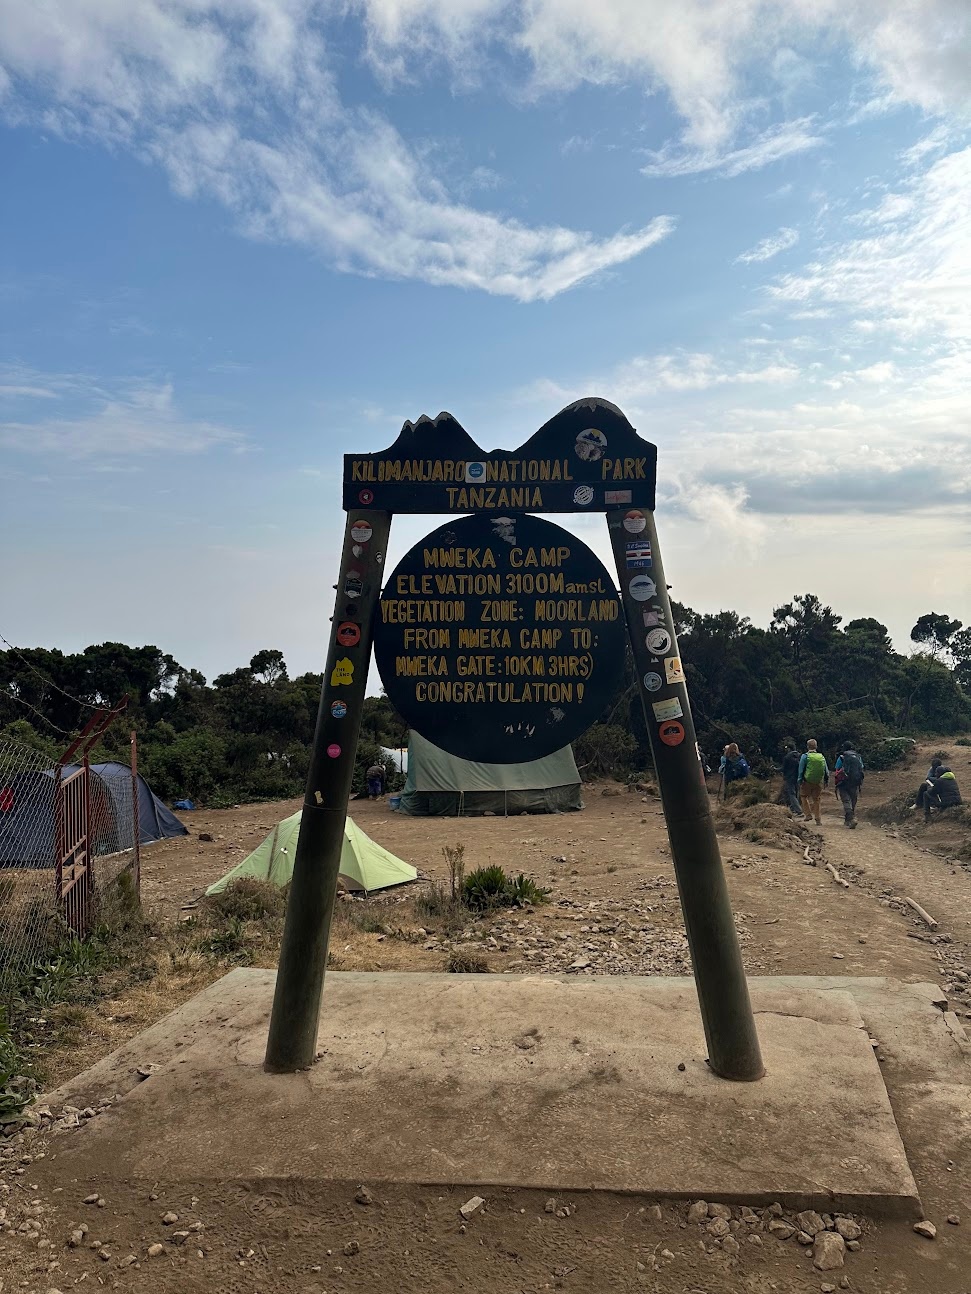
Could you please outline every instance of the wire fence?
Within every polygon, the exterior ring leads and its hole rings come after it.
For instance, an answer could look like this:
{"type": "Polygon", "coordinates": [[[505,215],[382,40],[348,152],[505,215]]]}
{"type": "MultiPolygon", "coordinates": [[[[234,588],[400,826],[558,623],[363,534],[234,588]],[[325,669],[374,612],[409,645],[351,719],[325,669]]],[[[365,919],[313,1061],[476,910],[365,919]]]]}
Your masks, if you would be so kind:
{"type": "Polygon", "coordinates": [[[34,968],[53,959],[74,939],[84,938],[97,926],[110,926],[138,896],[138,797],[132,771],[121,764],[100,765],[98,771],[83,765],[52,766],[47,757],[11,739],[0,736],[0,1001],[9,1008],[34,968]]]}

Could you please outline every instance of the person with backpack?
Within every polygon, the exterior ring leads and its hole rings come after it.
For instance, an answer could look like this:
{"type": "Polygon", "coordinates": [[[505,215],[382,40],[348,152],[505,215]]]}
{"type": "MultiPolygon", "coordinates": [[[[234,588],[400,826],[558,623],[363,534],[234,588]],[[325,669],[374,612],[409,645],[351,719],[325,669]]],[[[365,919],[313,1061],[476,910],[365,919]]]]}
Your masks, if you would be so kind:
{"type": "Polygon", "coordinates": [[[844,742],[841,748],[841,752],[836,761],[835,770],[836,792],[843,805],[844,813],[844,826],[854,830],[858,825],[855,815],[857,800],[864,778],[864,766],[861,756],[854,750],[852,743],[844,742]]]}
{"type": "Polygon", "coordinates": [[[727,788],[730,783],[747,778],[751,770],[747,761],[741,753],[737,743],[731,743],[725,746],[723,755],[720,762],[719,769],[723,797],[727,799],[727,788]]]}
{"type": "Polygon", "coordinates": [[[944,766],[943,760],[939,757],[934,757],[925,780],[917,791],[914,804],[910,806],[911,810],[926,808],[927,798],[935,780],[944,766]]]}
{"type": "Polygon", "coordinates": [[[784,740],[783,748],[784,752],[782,764],[783,790],[784,799],[790,811],[795,818],[800,819],[804,817],[798,790],[799,767],[801,760],[800,754],[796,748],[795,743],[790,737],[784,740]]]}
{"type": "Polygon", "coordinates": [[[927,789],[923,798],[925,823],[930,822],[932,806],[941,809],[962,805],[963,802],[955,775],[951,769],[942,764],[937,767],[935,774],[925,785],[927,789]]]}
{"type": "Polygon", "coordinates": [[[820,803],[823,786],[828,785],[830,774],[825,756],[817,750],[817,742],[813,739],[808,739],[806,752],[801,755],[798,773],[798,782],[802,807],[805,817],[814,819],[817,824],[821,823],[820,803]]]}

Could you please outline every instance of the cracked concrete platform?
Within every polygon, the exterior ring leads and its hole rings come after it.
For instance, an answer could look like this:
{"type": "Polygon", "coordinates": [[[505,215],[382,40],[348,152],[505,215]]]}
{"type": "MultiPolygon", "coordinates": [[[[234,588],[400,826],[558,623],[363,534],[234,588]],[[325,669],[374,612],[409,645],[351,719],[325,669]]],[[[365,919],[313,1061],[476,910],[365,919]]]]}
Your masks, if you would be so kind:
{"type": "Polygon", "coordinates": [[[267,1177],[602,1190],[918,1215],[921,1203],[856,996],[907,1037],[918,1016],[926,1029],[942,1018],[932,987],[881,980],[756,978],[749,981],[768,1075],[759,1083],[737,1084],[718,1079],[709,1072],[694,986],[690,979],[329,972],[319,1034],[320,1062],[310,1071],[292,1076],[267,1075],[261,1069],[274,972],[236,970],[49,1097],[82,1105],[118,1093],[111,1110],[87,1124],[58,1151],[62,1170],[167,1181],[267,1177]],[[134,1071],[148,1063],[160,1068],[142,1083],[134,1071]]]}

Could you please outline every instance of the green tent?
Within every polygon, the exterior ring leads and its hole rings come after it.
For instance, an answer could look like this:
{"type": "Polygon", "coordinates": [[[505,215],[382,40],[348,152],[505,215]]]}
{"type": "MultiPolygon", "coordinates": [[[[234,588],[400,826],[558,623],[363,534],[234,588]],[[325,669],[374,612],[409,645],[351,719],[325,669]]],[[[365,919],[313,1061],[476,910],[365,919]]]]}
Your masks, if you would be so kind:
{"type": "Polygon", "coordinates": [[[436,746],[412,729],[409,740],[406,784],[400,798],[400,811],[413,816],[463,816],[487,814],[498,816],[563,812],[583,809],[580,778],[571,747],[566,746],[541,759],[516,764],[495,764],[470,761],[452,755],[436,746]]]}
{"type": "MultiPolygon", "coordinates": [[[[345,822],[344,840],[340,868],[340,880],[347,889],[369,892],[416,880],[418,871],[372,840],[348,816],[345,822]]],[[[243,877],[253,877],[283,887],[290,882],[301,817],[299,811],[277,825],[254,851],[227,874],[208,888],[206,894],[211,895],[221,892],[231,883],[243,877]]]]}

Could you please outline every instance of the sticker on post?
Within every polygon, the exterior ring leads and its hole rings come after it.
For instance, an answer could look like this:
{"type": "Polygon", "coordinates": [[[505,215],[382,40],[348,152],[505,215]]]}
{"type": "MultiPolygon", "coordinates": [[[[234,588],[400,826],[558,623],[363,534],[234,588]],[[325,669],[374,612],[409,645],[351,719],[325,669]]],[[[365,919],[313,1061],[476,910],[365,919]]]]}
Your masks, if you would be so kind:
{"type": "Polygon", "coordinates": [[[629,488],[624,490],[605,490],[605,503],[609,505],[615,505],[630,504],[632,500],[632,492],[629,488]]]}
{"type": "Polygon", "coordinates": [[[348,686],[353,683],[354,673],[354,664],[350,659],[345,657],[335,662],[335,666],[332,672],[330,680],[331,686],[348,686]]]}
{"type": "Polygon", "coordinates": [[[351,535],[356,544],[363,544],[367,542],[372,538],[373,530],[367,519],[359,519],[353,522],[351,529],[351,535]]]}
{"type": "Polygon", "coordinates": [[[643,611],[643,622],[646,628],[651,628],[656,627],[662,624],[661,617],[657,611],[652,609],[643,611]]]}
{"type": "Polygon", "coordinates": [[[372,503],[374,498],[373,490],[368,489],[364,489],[359,492],[358,500],[363,505],[368,505],[372,503]]]}
{"type": "Polygon", "coordinates": [[[651,703],[655,718],[659,721],[679,719],[684,715],[680,699],[673,697],[651,703]]]}
{"type": "Polygon", "coordinates": [[[685,683],[685,678],[681,662],[680,657],[667,657],[664,663],[666,680],[668,684],[685,683]]]}
{"type": "Polygon", "coordinates": [[[632,535],[641,534],[646,526],[646,518],[641,510],[633,509],[627,512],[623,519],[623,529],[632,535]]]}
{"type": "Polygon", "coordinates": [[[360,642],[361,636],[361,631],[359,626],[353,622],[345,621],[338,626],[337,635],[337,640],[342,646],[349,647],[355,646],[360,642]]]}
{"type": "Polygon", "coordinates": [[[589,485],[584,484],[577,487],[573,495],[573,500],[575,504],[582,506],[587,506],[593,501],[594,495],[594,489],[589,485]]]}
{"type": "Polygon", "coordinates": [[[650,568],[652,564],[651,548],[649,543],[641,541],[631,541],[626,543],[626,563],[628,568],[650,568]]]}
{"type": "Polygon", "coordinates": [[[649,672],[644,675],[643,682],[646,689],[651,692],[655,692],[661,688],[663,684],[663,680],[659,674],[655,672],[649,672]]]}
{"type": "Polygon", "coordinates": [[[649,650],[657,655],[662,655],[670,649],[671,645],[671,636],[662,626],[649,631],[646,636],[646,644],[649,650]]]}
{"type": "Polygon", "coordinates": [[[467,462],[465,468],[465,481],[468,483],[477,483],[485,480],[486,476],[486,464],[483,462],[467,462]]]}
{"type": "Polygon", "coordinates": [[[334,759],[338,758],[342,754],[342,749],[340,745],[334,743],[327,746],[327,753],[328,757],[334,759]]]}
{"type": "Polygon", "coordinates": [[[607,447],[607,439],[604,433],[597,429],[589,428],[580,432],[576,438],[575,451],[579,459],[584,462],[595,462],[601,459],[607,447]]]}
{"type": "Polygon", "coordinates": [[[659,725],[658,734],[662,743],[668,746],[676,746],[681,744],[685,738],[685,731],[684,727],[680,722],[674,721],[667,721],[659,725]]]}
{"type": "Polygon", "coordinates": [[[348,597],[354,598],[361,596],[363,589],[363,576],[361,571],[350,570],[345,577],[344,590],[344,594],[348,597]]]}
{"type": "Polygon", "coordinates": [[[333,718],[338,719],[342,719],[346,717],[348,710],[347,704],[340,700],[336,700],[331,703],[330,712],[333,718]]]}
{"type": "Polygon", "coordinates": [[[645,575],[639,575],[631,578],[628,588],[630,595],[637,601],[647,601],[656,595],[656,585],[650,577],[645,575]]]}

